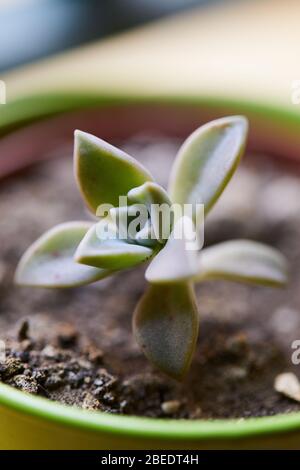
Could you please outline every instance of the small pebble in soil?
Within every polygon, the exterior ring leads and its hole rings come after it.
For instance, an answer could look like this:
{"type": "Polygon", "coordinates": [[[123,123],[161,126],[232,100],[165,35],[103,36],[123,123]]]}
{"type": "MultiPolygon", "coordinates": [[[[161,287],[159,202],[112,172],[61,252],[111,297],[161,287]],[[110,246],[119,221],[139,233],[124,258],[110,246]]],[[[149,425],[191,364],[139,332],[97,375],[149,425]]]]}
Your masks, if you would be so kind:
{"type": "Polygon", "coordinates": [[[41,353],[44,357],[49,359],[53,359],[57,358],[58,353],[56,349],[51,345],[46,345],[42,351],[41,352],[41,353]]]}
{"type": "Polygon", "coordinates": [[[223,372],[224,374],[225,380],[232,382],[238,382],[245,379],[247,376],[248,372],[246,367],[234,366],[229,366],[225,368],[224,368],[223,372]]]}
{"type": "Polygon", "coordinates": [[[300,402],[300,383],[297,377],[294,373],[289,372],[280,374],[275,378],[274,387],[277,392],[282,394],[295,401],[300,402]]]}
{"type": "Polygon", "coordinates": [[[169,400],[171,401],[166,401],[161,404],[161,407],[164,414],[169,415],[175,414],[179,409],[181,405],[180,401],[176,400],[169,400]]]}

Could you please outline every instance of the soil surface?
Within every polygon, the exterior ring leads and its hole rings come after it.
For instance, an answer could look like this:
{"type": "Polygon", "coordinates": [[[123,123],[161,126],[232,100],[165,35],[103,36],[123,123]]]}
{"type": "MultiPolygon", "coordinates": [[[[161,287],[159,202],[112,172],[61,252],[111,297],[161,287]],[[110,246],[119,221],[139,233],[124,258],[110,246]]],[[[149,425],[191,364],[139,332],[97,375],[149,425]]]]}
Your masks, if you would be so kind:
{"type": "MultiPolygon", "coordinates": [[[[300,411],[300,405],[274,391],[274,379],[281,372],[293,372],[300,377],[300,366],[293,366],[291,359],[293,341],[300,339],[300,181],[297,175],[285,172],[266,157],[248,156],[206,222],[206,245],[233,238],[248,238],[268,243],[280,249],[288,257],[291,268],[291,281],[287,289],[276,289],[225,282],[206,282],[196,288],[201,319],[198,346],[190,372],[183,383],[177,383],[154,370],[138,349],[131,332],[132,312],[145,287],[144,266],[117,275],[89,286],[65,290],[22,288],[13,285],[13,275],[18,260],[26,248],[47,229],[60,222],[89,218],[73,180],[71,155],[66,152],[68,157],[37,165],[31,170],[0,183],[0,339],[6,343],[6,360],[0,364],[0,380],[24,391],[83,408],[125,414],[175,418],[204,419],[261,416],[300,411]]],[[[122,146],[146,164],[160,183],[166,185],[169,167],[180,142],[149,136],[139,136],[122,146]]]]}

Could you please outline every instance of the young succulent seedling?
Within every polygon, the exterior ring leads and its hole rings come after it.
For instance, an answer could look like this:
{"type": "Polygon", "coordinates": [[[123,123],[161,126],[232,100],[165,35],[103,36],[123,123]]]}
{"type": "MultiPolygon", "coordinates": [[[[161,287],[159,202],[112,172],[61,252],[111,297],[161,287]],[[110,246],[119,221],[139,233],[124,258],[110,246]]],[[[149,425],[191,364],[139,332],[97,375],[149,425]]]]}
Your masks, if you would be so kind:
{"type": "Polygon", "coordinates": [[[171,172],[168,191],[155,183],[149,171],[129,155],[96,137],[81,131],[75,131],[74,166],[76,179],[83,197],[89,209],[100,217],[97,223],[76,221],[60,224],[44,234],[23,255],[16,272],[16,282],[21,285],[55,288],[79,286],[100,280],[119,271],[150,260],[145,275],[149,285],[134,311],[133,328],[136,340],[150,361],[167,374],[180,380],[188,370],[198,337],[199,315],[194,293],[194,284],[209,279],[224,279],[276,286],[284,285],[287,280],[287,269],[284,257],[274,249],[257,242],[245,240],[228,241],[203,249],[190,249],[187,234],[195,227],[198,205],[203,204],[205,216],[214,205],[229,181],[238,165],[244,150],[248,127],[247,119],[239,115],[215,120],[201,127],[191,134],[179,150],[171,172]],[[174,217],[167,223],[169,237],[162,236],[158,220],[149,209],[154,204],[183,206],[188,204],[192,207],[191,216],[174,217]],[[146,207],[146,215],[134,233],[126,233],[137,204],[146,207]],[[178,227],[182,229],[183,236],[180,240],[173,235],[178,227]],[[126,196],[127,205],[120,205],[120,196],[126,196]],[[99,211],[104,206],[107,210],[99,211]]]}

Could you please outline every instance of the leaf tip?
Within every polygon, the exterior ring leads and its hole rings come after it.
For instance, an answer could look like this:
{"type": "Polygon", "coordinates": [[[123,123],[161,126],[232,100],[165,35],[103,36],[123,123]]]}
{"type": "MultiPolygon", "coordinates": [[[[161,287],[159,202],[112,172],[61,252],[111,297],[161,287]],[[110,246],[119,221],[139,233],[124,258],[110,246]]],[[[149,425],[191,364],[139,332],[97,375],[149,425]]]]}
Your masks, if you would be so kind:
{"type": "Polygon", "coordinates": [[[83,135],[83,131],[79,130],[80,129],[75,129],[74,132],[74,137],[77,138],[81,136],[82,133],[83,135]]]}
{"type": "Polygon", "coordinates": [[[240,128],[239,129],[241,136],[241,141],[244,141],[245,143],[248,134],[249,126],[249,122],[247,117],[243,115],[237,115],[233,116],[230,116],[228,119],[231,124],[236,126],[240,128]]]}
{"type": "Polygon", "coordinates": [[[74,132],[74,154],[78,155],[78,151],[81,144],[84,142],[88,141],[92,137],[91,134],[89,134],[85,132],[78,129],[77,128],[74,132]]]}

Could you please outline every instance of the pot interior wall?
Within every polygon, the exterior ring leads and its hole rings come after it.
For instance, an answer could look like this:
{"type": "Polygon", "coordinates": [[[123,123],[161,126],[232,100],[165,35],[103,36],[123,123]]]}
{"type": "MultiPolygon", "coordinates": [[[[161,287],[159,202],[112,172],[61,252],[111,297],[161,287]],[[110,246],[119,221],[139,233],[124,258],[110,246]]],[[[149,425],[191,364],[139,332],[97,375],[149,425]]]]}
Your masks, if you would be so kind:
{"type": "Polygon", "coordinates": [[[258,153],[265,153],[290,161],[298,161],[300,153],[300,141],[298,129],[300,125],[300,117],[290,123],[289,116],[283,118],[272,112],[262,113],[260,109],[248,108],[242,104],[223,105],[171,104],[138,104],[132,103],[77,110],[64,113],[30,123],[3,136],[0,140],[0,177],[4,177],[29,165],[40,160],[50,158],[57,155],[57,149],[72,144],[74,129],[80,129],[99,136],[105,140],[112,141],[127,139],[136,134],[147,132],[158,132],[166,136],[183,138],[200,125],[212,119],[231,114],[245,114],[250,122],[250,130],[247,150],[258,153]]]}

